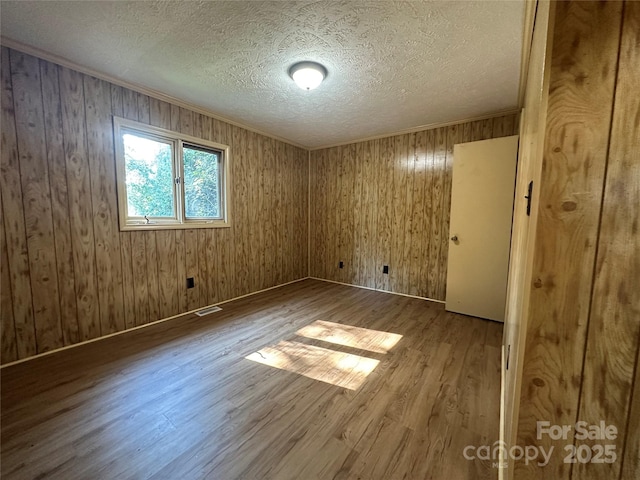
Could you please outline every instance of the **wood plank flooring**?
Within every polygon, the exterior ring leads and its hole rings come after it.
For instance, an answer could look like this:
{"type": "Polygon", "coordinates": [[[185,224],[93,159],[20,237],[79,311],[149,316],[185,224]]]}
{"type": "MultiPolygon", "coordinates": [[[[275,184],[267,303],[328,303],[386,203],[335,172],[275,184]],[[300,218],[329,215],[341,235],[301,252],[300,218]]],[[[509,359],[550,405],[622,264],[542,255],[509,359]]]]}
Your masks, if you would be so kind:
{"type": "Polygon", "coordinates": [[[184,317],[2,369],[1,467],[2,479],[203,479],[497,479],[497,474],[490,461],[466,461],[462,454],[464,446],[493,444],[498,435],[501,324],[446,312],[441,304],[313,280],[306,280],[222,305],[223,310],[204,317],[184,317]]]}

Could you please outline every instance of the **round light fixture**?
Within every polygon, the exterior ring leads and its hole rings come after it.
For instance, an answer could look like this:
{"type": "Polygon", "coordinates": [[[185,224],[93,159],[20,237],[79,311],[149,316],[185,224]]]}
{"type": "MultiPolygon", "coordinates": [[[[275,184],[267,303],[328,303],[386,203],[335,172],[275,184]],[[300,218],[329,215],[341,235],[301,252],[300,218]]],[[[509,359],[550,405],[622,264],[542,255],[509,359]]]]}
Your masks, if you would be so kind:
{"type": "Polygon", "coordinates": [[[289,74],[296,84],[301,88],[305,90],[309,90],[314,89],[319,86],[326,76],[327,72],[326,68],[319,63],[307,61],[303,61],[292,65],[289,70],[289,74]]]}

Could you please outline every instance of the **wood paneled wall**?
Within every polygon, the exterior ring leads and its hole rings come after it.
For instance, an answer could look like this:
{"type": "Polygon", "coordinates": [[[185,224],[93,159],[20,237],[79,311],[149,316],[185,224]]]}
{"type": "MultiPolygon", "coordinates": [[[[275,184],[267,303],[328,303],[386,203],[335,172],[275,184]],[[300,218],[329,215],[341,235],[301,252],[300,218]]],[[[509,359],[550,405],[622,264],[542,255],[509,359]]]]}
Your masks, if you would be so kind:
{"type": "Polygon", "coordinates": [[[518,116],[514,114],[494,118],[319,150],[311,152],[310,242],[312,255],[310,269],[311,276],[345,283],[440,300],[444,300],[449,239],[449,221],[453,152],[453,144],[513,135],[518,132],[518,116]],[[389,265],[389,274],[382,274],[383,265],[389,265]],[[339,261],[344,262],[344,268],[339,268],[339,261]]]}
{"type": "Polygon", "coordinates": [[[519,407],[518,444],[556,448],[549,464],[542,468],[535,462],[516,462],[513,479],[640,479],[640,276],[640,38],[640,2],[557,2],[554,14],[546,122],[538,140],[543,149],[537,218],[531,246],[532,272],[523,287],[529,289],[530,300],[522,321],[526,332],[519,407]],[[574,464],[565,462],[565,445],[615,445],[616,461],[609,463],[588,462],[574,464]],[[576,440],[574,426],[580,420],[596,426],[602,421],[617,428],[616,440],[576,440]],[[549,436],[537,437],[537,421],[572,426],[568,438],[554,441],[549,436]]]}
{"type": "Polygon", "coordinates": [[[2,296],[2,363],[8,362],[119,331],[307,276],[307,235],[308,155],[307,151],[48,62],[2,46],[2,223],[2,296]],[[120,116],[231,146],[232,192],[231,228],[133,232],[120,232],[118,227],[112,115],[120,116]],[[195,289],[186,289],[186,277],[195,277],[195,289]]]}

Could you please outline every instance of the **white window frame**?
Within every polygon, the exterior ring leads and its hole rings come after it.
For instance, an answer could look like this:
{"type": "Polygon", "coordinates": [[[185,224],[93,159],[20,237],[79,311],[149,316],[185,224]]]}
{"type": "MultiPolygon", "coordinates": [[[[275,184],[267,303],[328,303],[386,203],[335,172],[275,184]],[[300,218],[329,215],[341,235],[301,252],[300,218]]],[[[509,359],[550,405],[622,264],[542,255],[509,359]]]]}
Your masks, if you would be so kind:
{"type": "Polygon", "coordinates": [[[113,116],[116,169],[116,180],[120,231],[175,229],[210,228],[219,228],[230,227],[230,150],[229,146],[130,120],[113,116]],[[173,188],[175,211],[175,217],[139,217],[129,216],[127,194],[123,134],[128,132],[133,133],[137,135],[170,144],[172,148],[172,170],[174,178],[173,188]],[[185,212],[183,146],[214,150],[220,153],[219,179],[219,190],[222,214],[221,218],[209,219],[201,218],[193,219],[187,218],[185,212]]]}

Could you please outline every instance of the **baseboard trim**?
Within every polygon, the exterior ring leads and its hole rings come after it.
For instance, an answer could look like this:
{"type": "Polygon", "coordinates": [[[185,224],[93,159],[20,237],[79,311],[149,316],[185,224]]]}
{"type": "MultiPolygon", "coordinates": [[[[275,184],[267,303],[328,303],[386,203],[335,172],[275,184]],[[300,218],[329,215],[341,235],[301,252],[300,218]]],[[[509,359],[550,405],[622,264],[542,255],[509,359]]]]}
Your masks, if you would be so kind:
{"type": "Polygon", "coordinates": [[[331,280],[310,276],[307,278],[311,279],[316,280],[348,286],[358,288],[401,296],[406,297],[434,302],[436,303],[445,304],[445,302],[440,300],[433,299],[428,297],[424,297],[407,294],[396,292],[379,289],[347,283],[331,280]]]}
{"type": "Polygon", "coordinates": [[[55,353],[92,343],[123,334],[182,317],[189,315],[194,315],[196,311],[203,310],[203,309],[221,305],[237,300],[295,283],[311,278],[309,277],[304,277],[295,280],[264,289],[253,292],[216,303],[197,308],[180,314],[168,317],[152,322],[102,336],[66,346],[53,350],[45,352],[8,363],[0,366],[0,370],[12,366],[49,355],[55,353]]]}

